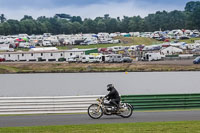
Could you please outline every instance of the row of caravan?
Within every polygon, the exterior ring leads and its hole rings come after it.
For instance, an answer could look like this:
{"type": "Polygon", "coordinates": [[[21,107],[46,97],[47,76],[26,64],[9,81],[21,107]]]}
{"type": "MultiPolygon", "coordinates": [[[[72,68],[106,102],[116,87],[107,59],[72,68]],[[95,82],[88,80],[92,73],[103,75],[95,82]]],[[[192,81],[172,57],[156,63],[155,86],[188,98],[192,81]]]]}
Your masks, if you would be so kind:
{"type": "Polygon", "coordinates": [[[97,53],[94,53],[86,54],[86,52],[81,50],[76,52],[71,50],[67,50],[69,51],[52,51],[42,52],[38,51],[34,52],[33,51],[29,52],[8,52],[0,53],[0,58],[4,59],[7,62],[18,62],[22,61],[31,62],[37,61],[36,62],[46,61],[47,62],[54,61],[58,62],[59,61],[65,61],[70,63],[74,62],[91,63],[98,63],[102,62],[111,63],[132,62],[132,59],[129,57],[124,57],[120,54],[111,54],[105,55],[97,53]]]}
{"type": "Polygon", "coordinates": [[[109,63],[123,63],[121,62],[126,63],[124,62],[131,63],[132,61],[133,60],[129,57],[124,57],[120,54],[113,54],[105,55],[99,54],[93,55],[95,54],[91,54],[89,55],[85,55],[80,57],[78,56],[73,56],[69,58],[68,57],[68,62],[72,63],[73,62],[91,63],[98,63],[102,62],[109,63]]]}

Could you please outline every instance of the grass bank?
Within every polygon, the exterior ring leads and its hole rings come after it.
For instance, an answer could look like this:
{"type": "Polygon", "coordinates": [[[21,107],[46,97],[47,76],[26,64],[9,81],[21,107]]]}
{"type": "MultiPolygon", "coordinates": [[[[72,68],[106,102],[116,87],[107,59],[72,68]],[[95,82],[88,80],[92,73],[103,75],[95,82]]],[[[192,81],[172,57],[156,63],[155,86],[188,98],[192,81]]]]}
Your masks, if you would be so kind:
{"type": "Polygon", "coordinates": [[[95,133],[122,133],[189,133],[187,132],[194,133],[199,133],[200,129],[200,121],[184,121],[180,122],[162,122],[142,123],[134,123],[114,124],[102,124],[82,125],[76,125],[56,126],[49,126],[29,127],[16,127],[4,128],[0,128],[0,132],[3,133],[95,133]]]}
{"type": "Polygon", "coordinates": [[[81,45],[65,46],[61,46],[57,47],[58,49],[63,50],[75,48],[83,49],[96,48],[105,48],[115,46],[124,46],[139,45],[143,44],[148,45],[163,43],[154,39],[141,37],[117,37],[114,39],[118,39],[122,42],[119,44],[101,44],[85,45],[81,45]]]}
{"type": "Polygon", "coordinates": [[[200,71],[200,65],[196,65],[190,64],[192,65],[174,64],[162,64],[156,63],[158,64],[146,63],[140,63],[120,64],[90,64],[74,63],[68,64],[70,63],[28,63],[24,62],[26,63],[1,63],[0,66],[0,74],[17,73],[71,73],[90,72],[143,72],[172,71],[200,71]]]}
{"type": "MultiPolygon", "coordinates": [[[[117,37],[114,39],[118,39],[122,42],[119,44],[102,44],[86,45],[81,45],[65,46],[61,46],[57,47],[58,49],[63,50],[75,48],[83,49],[96,48],[105,48],[115,46],[124,46],[139,45],[143,44],[148,45],[159,44],[163,43],[162,41],[158,41],[154,39],[150,38],[140,37],[117,37]]],[[[193,43],[197,40],[200,40],[200,38],[190,38],[192,39],[180,40],[179,40],[180,42],[193,43]]],[[[171,41],[174,41],[174,39],[171,39],[171,41]]]]}
{"type": "Polygon", "coordinates": [[[192,39],[181,40],[179,41],[185,42],[189,44],[189,43],[193,43],[198,40],[200,40],[200,38],[190,38],[192,39]]]}
{"type": "Polygon", "coordinates": [[[142,44],[149,45],[162,43],[162,41],[158,41],[155,39],[143,37],[123,37],[119,36],[121,37],[117,37],[114,39],[118,39],[123,43],[121,44],[128,45],[141,45],[142,44]]]}

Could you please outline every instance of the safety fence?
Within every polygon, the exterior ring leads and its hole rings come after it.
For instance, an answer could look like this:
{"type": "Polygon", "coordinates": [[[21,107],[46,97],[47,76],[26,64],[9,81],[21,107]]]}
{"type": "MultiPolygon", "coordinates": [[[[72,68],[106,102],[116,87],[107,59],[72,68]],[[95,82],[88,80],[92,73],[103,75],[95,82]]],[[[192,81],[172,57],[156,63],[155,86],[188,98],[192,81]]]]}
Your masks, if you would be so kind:
{"type": "Polygon", "coordinates": [[[95,103],[96,103],[96,99],[101,96],[59,96],[55,97],[0,97],[0,115],[11,114],[30,114],[57,113],[78,113],[87,112],[87,109],[90,104],[95,103]]]}
{"type": "Polygon", "coordinates": [[[196,108],[200,108],[200,94],[168,94],[170,95],[164,94],[166,95],[125,95],[121,97],[123,102],[129,103],[134,106],[134,109],[137,110],[153,110],[170,109],[185,109],[196,108]]]}
{"type": "MultiPolygon", "coordinates": [[[[13,114],[37,114],[58,113],[86,113],[88,108],[90,104],[97,103],[96,99],[101,96],[99,95],[95,95],[97,96],[72,96],[40,97],[0,97],[0,115],[13,114]]],[[[123,102],[129,103],[134,106],[135,111],[136,110],[150,110],[171,109],[183,109],[196,108],[200,108],[200,94],[171,94],[169,95],[125,95],[121,96],[123,102]]]]}

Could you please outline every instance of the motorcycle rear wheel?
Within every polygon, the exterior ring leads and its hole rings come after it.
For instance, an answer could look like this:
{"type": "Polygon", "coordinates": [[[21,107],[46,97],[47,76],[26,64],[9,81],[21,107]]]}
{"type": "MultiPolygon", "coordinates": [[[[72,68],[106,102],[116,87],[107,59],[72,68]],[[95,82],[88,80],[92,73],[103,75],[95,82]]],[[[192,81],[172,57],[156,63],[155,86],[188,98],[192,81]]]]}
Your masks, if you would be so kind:
{"type": "Polygon", "coordinates": [[[102,107],[97,104],[93,104],[89,106],[88,109],[88,114],[91,118],[96,119],[97,119],[101,118],[103,114],[103,110],[102,107]]]}

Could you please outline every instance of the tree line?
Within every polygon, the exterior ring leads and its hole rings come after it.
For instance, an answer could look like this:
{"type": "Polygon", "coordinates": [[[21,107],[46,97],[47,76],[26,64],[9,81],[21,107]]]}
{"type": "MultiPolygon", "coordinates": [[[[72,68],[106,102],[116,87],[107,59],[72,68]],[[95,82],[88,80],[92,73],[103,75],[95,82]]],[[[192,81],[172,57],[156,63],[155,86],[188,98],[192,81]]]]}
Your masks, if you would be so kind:
{"type": "Polygon", "coordinates": [[[97,17],[94,19],[87,18],[83,20],[80,16],[72,16],[68,14],[57,14],[53,17],[47,17],[43,16],[36,18],[38,19],[33,19],[32,16],[24,15],[24,17],[20,20],[9,19],[7,20],[4,14],[0,14],[0,35],[12,35],[22,33],[26,33],[30,35],[33,34],[41,34],[45,33],[62,34],[88,33],[109,32],[107,33],[120,32],[149,32],[161,30],[185,29],[200,29],[200,1],[191,1],[186,4],[184,11],[180,11],[176,10],[170,12],[164,11],[158,11],[154,14],[150,14],[146,17],[143,18],[139,16],[135,16],[131,17],[125,16],[122,18],[119,17],[115,18],[111,18],[108,13],[103,16],[105,17],[97,17]]]}

